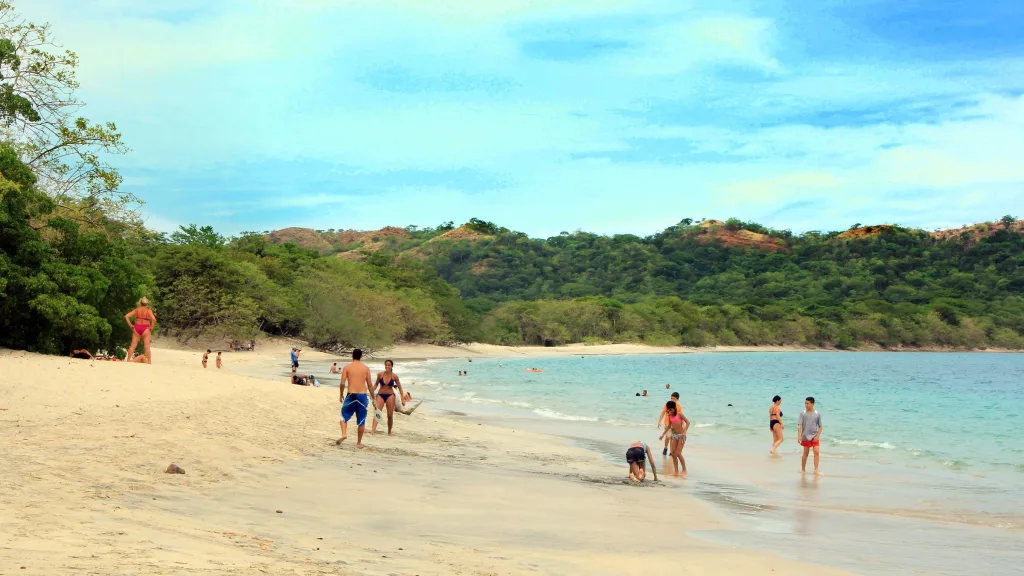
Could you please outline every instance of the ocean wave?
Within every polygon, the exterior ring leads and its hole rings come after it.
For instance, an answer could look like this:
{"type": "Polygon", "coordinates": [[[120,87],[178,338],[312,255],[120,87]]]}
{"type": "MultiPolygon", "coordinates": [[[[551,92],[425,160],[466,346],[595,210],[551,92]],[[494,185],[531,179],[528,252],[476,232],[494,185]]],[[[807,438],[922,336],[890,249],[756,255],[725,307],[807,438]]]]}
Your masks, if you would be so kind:
{"type": "Polygon", "coordinates": [[[832,438],[831,443],[838,445],[844,445],[868,448],[878,448],[888,450],[892,450],[897,447],[887,442],[875,442],[855,439],[851,440],[832,438]]]}
{"type": "Polygon", "coordinates": [[[696,423],[695,421],[694,426],[694,427],[699,428],[705,428],[715,426],[715,422],[702,422],[696,423]]]}
{"type": "Polygon", "coordinates": [[[596,422],[600,419],[593,417],[576,416],[565,414],[544,408],[538,408],[532,411],[538,415],[548,418],[569,421],[577,421],[596,422]]]}

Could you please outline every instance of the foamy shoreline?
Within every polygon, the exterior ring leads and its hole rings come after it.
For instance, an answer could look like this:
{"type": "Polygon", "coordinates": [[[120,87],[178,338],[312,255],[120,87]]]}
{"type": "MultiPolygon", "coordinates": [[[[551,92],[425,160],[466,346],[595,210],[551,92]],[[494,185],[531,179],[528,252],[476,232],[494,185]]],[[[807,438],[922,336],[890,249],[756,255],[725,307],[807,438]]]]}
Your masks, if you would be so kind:
{"type": "MultiPolygon", "coordinates": [[[[847,351],[814,347],[786,346],[743,346],[689,347],[663,347],[624,343],[614,344],[573,344],[555,347],[524,346],[520,347],[489,345],[477,343],[454,346],[440,346],[428,344],[400,343],[391,348],[373,353],[374,358],[390,358],[408,360],[431,359],[486,358],[532,358],[611,355],[651,355],[794,352],[807,353],[843,353],[847,351]]],[[[999,349],[967,350],[936,348],[912,348],[898,349],[864,348],[853,352],[961,352],[984,353],[1020,353],[1020,351],[999,349]]]]}
{"type": "MultiPolygon", "coordinates": [[[[838,570],[790,561],[768,554],[711,544],[665,529],[664,500],[671,492],[624,486],[617,468],[552,436],[442,417],[426,404],[412,417],[398,416],[395,437],[367,437],[367,450],[356,451],[352,437],[340,449],[332,445],[337,433],[338,389],[304,388],[252,375],[280,372],[282,347],[272,344],[255,353],[226,353],[224,370],[199,367],[200,350],[155,349],[153,366],[76,360],[0,350],[0,433],[6,440],[0,487],[5,519],[0,525],[0,566],[22,574],[207,573],[434,574],[500,572],[635,574],[677,569],[681,556],[692,574],[843,574],[838,570]],[[163,473],[172,461],[186,470],[184,475],[163,473]]],[[[687,530],[717,530],[730,525],[701,501],[680,494],[678,513],[687,530]]],[[[322,361],[329,356],[303,352],[303,359],[322,361]]]]}

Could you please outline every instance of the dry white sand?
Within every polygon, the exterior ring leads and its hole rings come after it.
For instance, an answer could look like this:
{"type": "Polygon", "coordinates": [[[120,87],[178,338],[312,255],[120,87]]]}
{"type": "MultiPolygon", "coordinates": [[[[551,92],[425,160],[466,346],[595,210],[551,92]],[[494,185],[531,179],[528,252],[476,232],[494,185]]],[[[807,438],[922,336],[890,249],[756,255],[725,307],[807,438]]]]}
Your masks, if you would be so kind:
{"type": "MultiPolygon", "coordinates": [[[[0,470],[0,574],[645,574],[655,571],[710,575],[787,574],[824,576],[843,572],[696,540],[684,532],[729,527],[711,508],[667,484],[636,487],[622,484],[623,470],[551,437],[457,420],[431,411],[429,402],[411,417],[397,416],[395,437],[367,436],[365,450],[357,450],[351,440],[337,448],[338,389],[308,388],[245,375],[286,371],[287,345],[258,346],[258,353],[224,353],[225,369],[200,368],[200,352],[155,348],[153,365],[84,361],[0,350],[0,437],[4,442],[0,470]],[[163,472],[172,461],[186,470],[184,475],[163,472]]],[[[302,358],[329,358],[305,351],[302,358]]]]}

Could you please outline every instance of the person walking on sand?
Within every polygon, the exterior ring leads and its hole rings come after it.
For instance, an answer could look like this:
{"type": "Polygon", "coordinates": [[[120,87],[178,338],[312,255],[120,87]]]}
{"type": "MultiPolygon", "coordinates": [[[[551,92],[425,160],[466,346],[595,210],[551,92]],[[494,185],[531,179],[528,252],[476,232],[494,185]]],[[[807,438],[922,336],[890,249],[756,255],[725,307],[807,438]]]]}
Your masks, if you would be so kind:
{"type": "Polygon", "coordinates": [[[340,387],[341,416],[340,420],[341,436],[336,442],[339,446],[347,437],[347,423],[355,414],[358,428],[357,448],[363,448],[362,439],[364,434],[366,417],[371,400],[376,401],[373,397],[373,385],[369,368],[361,362],[362,352],[359,348],[352,351],[353,361],[342,369],[340,387]],[[348,394],[344,392],[348,383],[348,394]]]}
{"type": "MultiPolygon", "coordinates": [[[[392,435],[393,425],[393,416],[395,408],[395,389],[397,388],[399,394],[404,394],[399,377],[393,371],[394,362],[390,359],[385,361],[385,370],[377,374],[374,389],[376,397],[375,404],[380,411],[387,407],[387,418],[388,436],[392,435]]],[[[375,417],[371,427],[371,433],[375,434],[377,428],[378,422],[375,417]]]]}
{"type": "Polygon", "coordinates": [[[207,350],[203,355],[202,358],[202,365],[204,369],[207,368],[208,358],[209,354],[212,353],[212,350],[208,349],[207,350]]]}
{"type": "Polygon", "coordinates": [[[666,437],[671,434],[670,453],[672,458],[673,466],[675,472],[674,476],[678,476],[687,474],[685,460],[682,456],[682,451],[685,444],[687,431],[690,424],[689,420],[683,415],[676,402],[670,401],[666,403],[666,409],[668,413],[668,420],[664,431],[661,437],[666,437]]]}
{"type": "Polygon", "coordinates": [[[784,426],[782,419],[781,403],[782,399],[778,394],[773,397],[773,403],[769,410],[770,430],[773,436],[773,444],[769,454],[774,455],[777,449],[783,442],[783,434],[784,426]]]}
{"type": "Polygon", "coordinates": [[[218,351],[216,358],[216,366],[218,369],[222,368],[222,360],[221,351],[218,351]]]}
{"type": "Polygon", "coordinates": [[[813,448],[814,456],[814,475],[820,475],[819,467],[820,457],[820,438],[823,428],[820,414],[815,409],[815,397],[807,397],[805,401],[805,411],[800,414],[798,421],[798,440],[803,449],[801,465],[801,472],[805,473],[809,451],[813,448]]]}
{"type": "MultiPolygon", "coordinates": [[[[662,424],[666,419],[668,415],[667,405],[661,411],[656,427],[660,429],[662,428],[662,424]]],[[[668,455],[668,451],[670,439],[667,435],[664,435],[663,457],[668,455]]],[[[680,406],[679,403],[680,394],[677,392],[672,392],[669,402],[674,402],[680,406]]]]}
{"type": "Polygon", "coordinates": [[[653,456],[648,446],[643,441],[637,441],[630,445],[626,453],[626,459],[630,469],[629,473],[629,477],[632,482],[639,483],[643,482],[646,477],[646,462],[650,461],[654,481],[658,482],[656,467],[653,460],[653,456]]]}
{"type": "Polygon", "coordinates": [[[151,350],[151,338],[152,330],[156,322],[156,317],[153,311],[149,307],[149,299],[143,296],[138,302],[137,308],[127,313],[124,317],[130,328],[132,328],[132,341],[126,356],[126,361],[133,362],[133,356],[141,337],[144,345],[144,354],[145,360],[139,363],[151,364],[152,357],[151,350]]]}

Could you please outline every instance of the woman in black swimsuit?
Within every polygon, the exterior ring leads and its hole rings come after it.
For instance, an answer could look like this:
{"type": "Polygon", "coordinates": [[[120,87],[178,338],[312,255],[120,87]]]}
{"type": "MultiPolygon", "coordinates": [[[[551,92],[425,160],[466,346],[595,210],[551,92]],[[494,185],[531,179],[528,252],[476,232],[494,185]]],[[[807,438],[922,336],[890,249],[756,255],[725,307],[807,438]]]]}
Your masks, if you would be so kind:
{"type": "Polygon", "coordinates": [[[773,397],[773,404],[770,408],[769,412],[770,424],[770,429],[773,435],[773,445],[769,453],[773,455],[778,447],[783,441],[783,435],[784,425],[782,422],[781,397],[777,395],[773,397]]]}
{"type": "MultiPolygon", "coordinates": [[[[388,435],[392,435],[393,421],[393,416],[395,408],[395,389],[397,388],[399,394],[404,394],[398,375],[393,372],[393,366],[394,364],[392,360],[385,360],[385,371],[377,374],[375,385],[376,405],[378,409],[383,410],[386,406],[387,410],[387,415],[388,435]]],[[[370,431],[375,434],[378,423],[375,417],[370,431]]]]}

